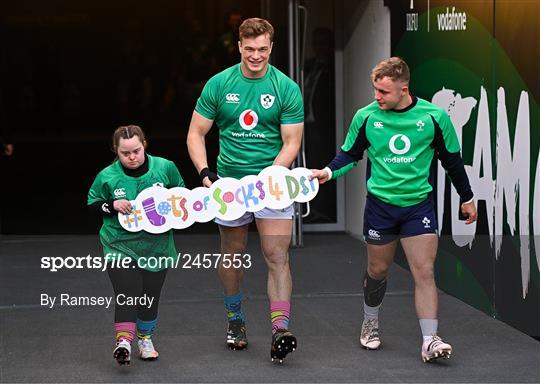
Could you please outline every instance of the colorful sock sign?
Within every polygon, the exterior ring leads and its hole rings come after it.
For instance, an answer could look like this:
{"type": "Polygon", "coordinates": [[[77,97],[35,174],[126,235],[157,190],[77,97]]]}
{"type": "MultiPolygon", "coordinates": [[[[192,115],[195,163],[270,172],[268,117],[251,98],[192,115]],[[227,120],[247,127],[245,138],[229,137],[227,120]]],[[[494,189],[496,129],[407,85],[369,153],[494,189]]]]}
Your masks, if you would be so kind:
{"type": "Polygon", "coordinates": [[[282,209],[295,202],[305,203],[311,200],[317,195],[319,187],[318,179],[310,180],[311,171],[306,168],[297,168],[290,170],[282,166],[269,166],[261,171],[258,175],[248,175],[239,180],[234,178],[222,178],[212,184],[211,188],[199,187],[192,190],[181,187],[177,187],[169,189],[156,186],[145,189],[131,202],[133,207],[141,208],[134,213],[126,214],[118,213],[118,219],[123,228],[131,232],[145,231],[156,234],[165,232],[171,229],[184,229],[196,222],[208,222],[217,217],[224,220],[233,220],[242,216],[246,211],[255,212],[265,208],[282,209]]]}

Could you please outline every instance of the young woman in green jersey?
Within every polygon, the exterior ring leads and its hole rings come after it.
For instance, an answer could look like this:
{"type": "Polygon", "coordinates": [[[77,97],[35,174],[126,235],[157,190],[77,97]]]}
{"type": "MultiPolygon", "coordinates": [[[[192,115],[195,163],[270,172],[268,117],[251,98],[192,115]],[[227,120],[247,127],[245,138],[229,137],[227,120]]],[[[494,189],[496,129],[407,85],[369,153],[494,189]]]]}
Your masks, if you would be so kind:
{"type": "Polygon", "coordinates": [[[161,234],[151,234],[144,231],[136,232],[129,232],[122,228],[118,220],[118,212],[127,214],[134,209],[129,200],[134,200],[141,191],[152,186],[158,185],[168,188],[185,186],[183,180],[175,164],[168,160],[147,154],[145,136],[141,128],[134,125],[118,127],[113,136],[113,150],[117,156],[113,163],[98,173],[88,193],[88,204],[90,209],[103,217],[103,224],[99,233],[107,266],[107,270],[116,296],[115,317],[116,346],[112,355],[120,365],[130,364],[131,345],[137,333],[140,358],[144,360],[154,360],[159,356],[152,343],[152,336],[157,323],[158,304],[162,286],[169,266],[165,263],[153,269],[147,267],[145,262],[150,257],[162,261],[177,257],[172,230],[161,234]],[[128,297],[134,300],[127,301],[128,297]]]}

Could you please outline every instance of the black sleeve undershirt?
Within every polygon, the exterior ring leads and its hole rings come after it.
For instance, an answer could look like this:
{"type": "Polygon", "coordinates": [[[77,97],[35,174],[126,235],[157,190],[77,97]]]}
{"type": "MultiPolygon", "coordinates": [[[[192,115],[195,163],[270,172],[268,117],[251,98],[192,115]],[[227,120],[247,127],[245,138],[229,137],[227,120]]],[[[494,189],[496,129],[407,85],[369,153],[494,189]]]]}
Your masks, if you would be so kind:
{"type": "Polygon", "coordinates": [[[432,117],[433,122],[435,126],[435,134],[432,146],[435,148],[436,154],[443,167],[447,172],[451,180],[451,181],[459,195],[462,202],[470,201],[473,197],[473,193],[465,170],[463,161],[459,152],[452,153],[447,150],[442,133],[442,131],[436,120],[432,117]]]}
{"type": "Polygon", "coordinates": [[[351,148],[347,151],[340,150],[333,160],[329,163],[327,167],[333,172],[342,168],[352,163],[357,162],[363,158],[363,154],[365,150],[369,145],[367,138],[366,131],[367,117],[360,128],[357,136],[354,143],[351,148]]]}

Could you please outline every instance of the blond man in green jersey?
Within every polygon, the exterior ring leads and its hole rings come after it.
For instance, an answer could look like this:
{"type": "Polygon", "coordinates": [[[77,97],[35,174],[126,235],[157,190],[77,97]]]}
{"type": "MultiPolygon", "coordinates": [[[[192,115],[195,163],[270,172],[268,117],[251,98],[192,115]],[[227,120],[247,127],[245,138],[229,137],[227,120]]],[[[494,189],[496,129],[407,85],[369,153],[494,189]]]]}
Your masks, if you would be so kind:
{"type": "Polygon", "coordinates": [[[402,244],[415,284],[415,305],[423,337],[421,356],[426,363],[441,357],[449,358],[453,348],[437,336],[438,322],[438,298],[434,275],[434,266],[438,244],[437,225],[432,194],[433,188],[429,182],[430,168],[435,157],[440,160],[462,200],[461,211],[467,218],[467,224],[474,222],[477,215],[473,195],[460,153],[458,139],[449,117],[443,109],[425,100],[415,97],[409,90],[410,71],[405,61],[397,57],[392,57],[379,63],[372,71],[372,81],[375,101],[356,112],[341,150],[324,170],[313,170],[313,177],[318,178],[321,184],[345,174],[362,158],[365,150],[368,158],[367,179],[367,197],[364,215],[364,237],[367,243],[368,265],[363,281],[364,293],[364,319],[359,343],[366,349],[378,349],[380,345],[378,313],[386,290],[386,277],[393,260],[398,240],[402,244]]]}

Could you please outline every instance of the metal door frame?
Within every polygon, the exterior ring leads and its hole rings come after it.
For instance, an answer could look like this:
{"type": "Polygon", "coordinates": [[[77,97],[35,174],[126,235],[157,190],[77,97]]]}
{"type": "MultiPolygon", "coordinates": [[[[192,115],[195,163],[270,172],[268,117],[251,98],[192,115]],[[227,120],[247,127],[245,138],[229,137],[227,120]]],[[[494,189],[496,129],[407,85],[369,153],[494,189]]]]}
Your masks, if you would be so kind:
{"type": "MultiPolygon", "coordinates": [[[[288,0],[287,7],[288,66],[288,76],[298,83],[303,93],[304,89],[303,78],[303,56],[305,41],[305,34],[302,29],[308,19],[308,10],[301,4],[301,0],[288,0]]],[[[303,224],[302,216],[309,212],[309,205],[295,203],[292,245],[296,247],[303,247],[303,231],[318,232],[345,231],[345,178],[339,178],[336,182],[332,181],[328,183],[337,183],[336,190],[336,201],[337,219],[336,223],[303,224]]],[[[335,97],[336,117],[335,115],[336,153],[344,139],[343,82],[343,49],[341,44],[343,33],[341,19],[342,14],[340,1],[335,1],[336,18],[334,22],[335,28],[335,97]]],[[[294,164],[295,167],[305,167],[305,150],[303,138],[300,152],[294,164]]],[[[261,9],[262,17],[270,18],[270,0],[261,0],[261,9]]],[[[308,131],[303,135],[309,135],[308,131]]]]}

